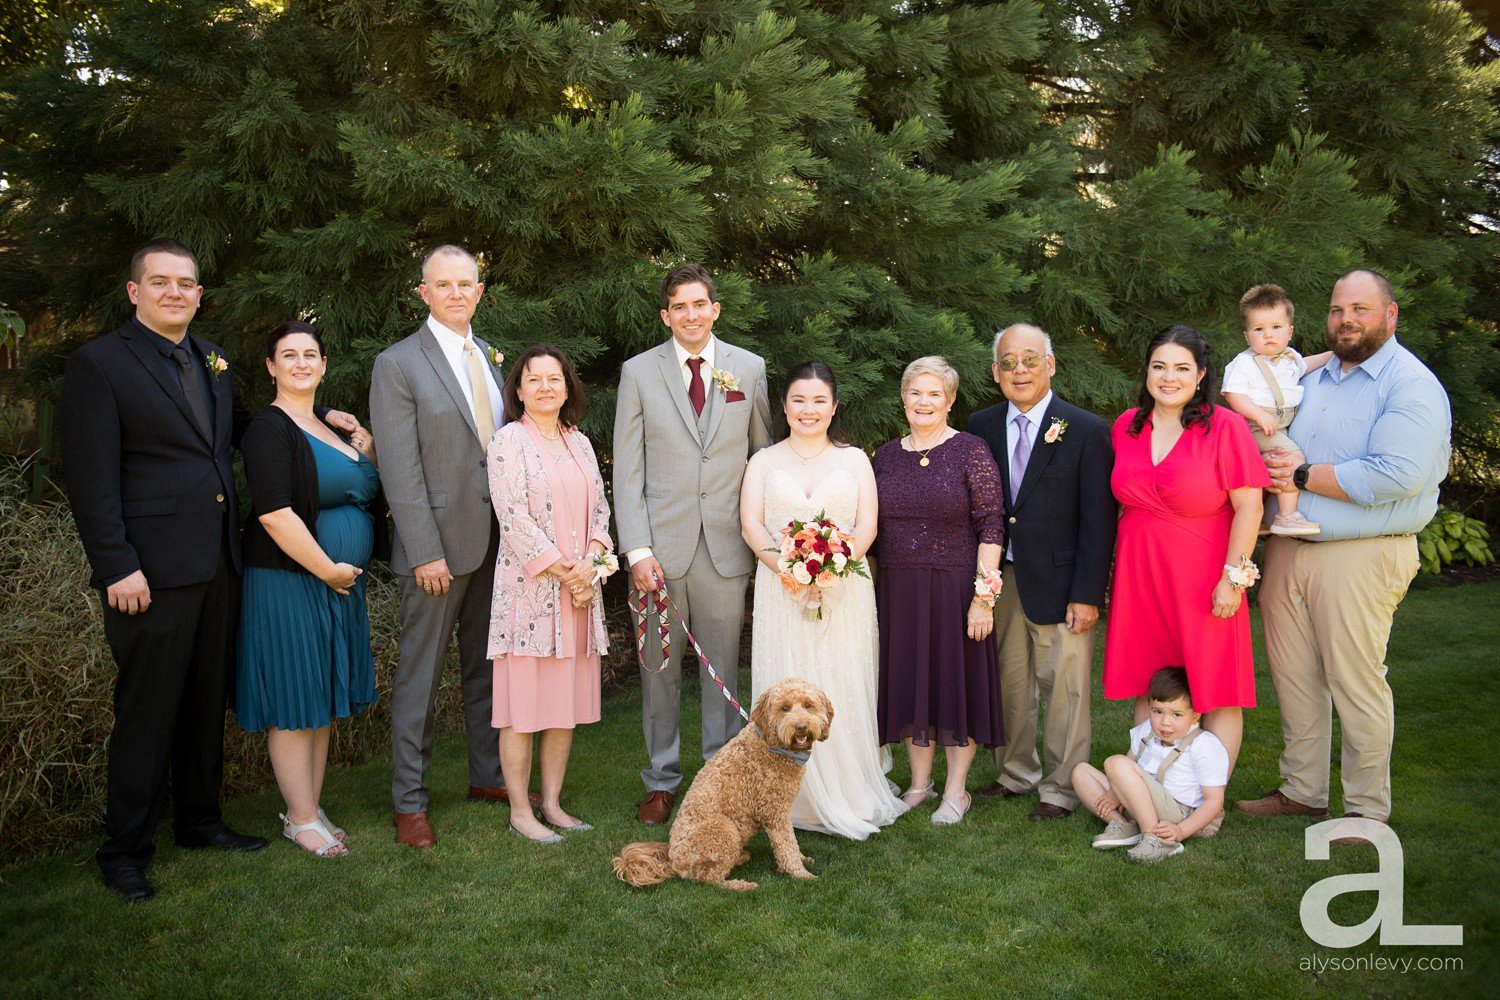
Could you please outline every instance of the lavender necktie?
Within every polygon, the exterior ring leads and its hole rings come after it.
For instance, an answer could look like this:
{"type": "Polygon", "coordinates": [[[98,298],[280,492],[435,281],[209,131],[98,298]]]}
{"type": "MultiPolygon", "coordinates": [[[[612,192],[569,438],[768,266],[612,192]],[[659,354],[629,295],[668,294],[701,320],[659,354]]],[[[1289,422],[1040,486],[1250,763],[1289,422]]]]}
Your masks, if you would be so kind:
{"type": "Polygon", "coordinates": [[[1012,502],[1016,499],[1031,454],[1031,445],[1028,434],[1029,422],[1024,414],[1018,414],[1014,421],[1017,426],[1018,438],[1012,458],[1010,480],[1012,502]]]}

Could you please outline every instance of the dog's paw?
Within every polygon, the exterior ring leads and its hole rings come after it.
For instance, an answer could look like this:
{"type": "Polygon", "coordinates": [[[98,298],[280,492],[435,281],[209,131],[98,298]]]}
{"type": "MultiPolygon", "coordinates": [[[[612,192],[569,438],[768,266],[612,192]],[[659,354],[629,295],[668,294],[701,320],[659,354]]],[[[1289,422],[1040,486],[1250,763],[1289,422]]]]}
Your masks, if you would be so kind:
{"type": "Polygon", "coordinates": [[[817,876],[809,871],[802,870],[787,873],[792,877],[801,880],[808,881],[817,880],[817,876]]]}
{"type": "Polygon", "coordinates": [[[734,879],[730,879],[721,883],[724,888],[736,891],[750,891],[758,888],[758,883],[750,881],[734,879]]]}
{"type": "Polygon", "coordinates": [[[813,858],[806,855],[802,855],[801,859],[804,866],[809,866],[815,863],[813,858]]]}

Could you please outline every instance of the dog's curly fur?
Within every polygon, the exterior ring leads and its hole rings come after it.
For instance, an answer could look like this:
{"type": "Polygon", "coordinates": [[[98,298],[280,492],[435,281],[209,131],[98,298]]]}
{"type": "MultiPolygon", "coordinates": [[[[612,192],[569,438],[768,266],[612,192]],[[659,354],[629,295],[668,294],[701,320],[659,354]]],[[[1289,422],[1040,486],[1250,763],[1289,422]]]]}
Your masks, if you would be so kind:
{"type": "Polygon", "coordinates": [[[746,844],[762,828],[767,832],[779,870],[801,880],[816,878],[804,866],[812,860],[801,855],[791,823],[790,809],[801,783],[804,769],[794,761],[770,751],[776,744],[795,750],[809,749],[815,741],[826,740],[834,712],[830,699],[818,688],[800,679],[781,680],[762,694],[751,713],[752,726],[746,727],[707,762],[691,784],[670,830],[669,843],[634,843],[626,846],[612,862],[616,876],[637,889],[676,877],[743,891],[757,888],[757,883],[726,878],[733,868],[749,860],[746,844]]]}

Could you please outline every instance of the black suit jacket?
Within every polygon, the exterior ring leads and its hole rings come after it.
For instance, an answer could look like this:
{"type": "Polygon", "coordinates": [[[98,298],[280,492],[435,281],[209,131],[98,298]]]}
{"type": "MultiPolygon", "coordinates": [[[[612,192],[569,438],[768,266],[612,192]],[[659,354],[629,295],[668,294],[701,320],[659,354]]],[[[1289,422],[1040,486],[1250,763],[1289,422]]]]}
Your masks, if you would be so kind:
{"type": "Polygon", "coordinates": [[[1007,536],[1010,541],[1022,608],[1028,619],[1039,626],[1064,622],[1068,603],[1104,605],[1112,561],[1118,514],[1110,483],[1113,458],[1109,426],[1102,418],[1066,402],[1054,393],[1039,424],[1032,426],[1032,452],[1020,488],[1012,501],[1008,436],[1014,431],[1007,423],[1008,402],[972,414],[966,428],[987,442],[1000,468],[1004,492],[1007,536]],[[1055,442],[1047,444],[1043,438],[1055,418],[1069,424],[1055,442]]]}
{"type": "MultiPolygon", "coordinates": [[[[215,574],[223,542],[227,540],[236,573],[241,567],[231,452],[250,416],[239,404],[231,370],[209,378],[215,428],[211,440],[199,430],[184,394],[148,338],[156,335],[132,321],[74,351],[67,364],[61,403],[62,452],[65,481],[74,518],[92,568],[92,584],[102,588],[140,569],[153,590],[208,582],[215,574]]],[[[190,335],[190,352],[201,357],[224,349],[190,335]]]]}

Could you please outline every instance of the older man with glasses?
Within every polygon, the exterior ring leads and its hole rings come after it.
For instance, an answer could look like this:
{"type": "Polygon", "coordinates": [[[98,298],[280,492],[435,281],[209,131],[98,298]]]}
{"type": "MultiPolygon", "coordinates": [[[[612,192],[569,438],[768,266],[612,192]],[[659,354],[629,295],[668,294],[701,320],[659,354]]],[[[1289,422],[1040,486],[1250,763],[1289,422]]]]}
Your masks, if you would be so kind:
{"type": "Polygon", "coordinates": [[[1090,694],[1094,628],[1105,596],[1113,552],[1117,512],[1110,486],[1113,459],[1108,425],[1099,417],[1062,400],[1050,388],[1056,364],[1048,334],[1036,326],[1015,323],[996,336],[992,373],[1007,401],[973,414],[966,429],[987,442],[1001,471],[1004,489],[1007,548],[1002,562],[1004,586],[995,606],[1004,725],[1009,744],[995,750],[997,781],[978,794],[1014,798],[1038,789],[1040,802],[1030,815],[1034,821],[1067,817],[1080,803],[1070,781],[1073,767],[1091,756],[1090,694]],[[1042,755],[1038,754],[1036,737],[1039,694],[1046,701],[1042,755]]]}

